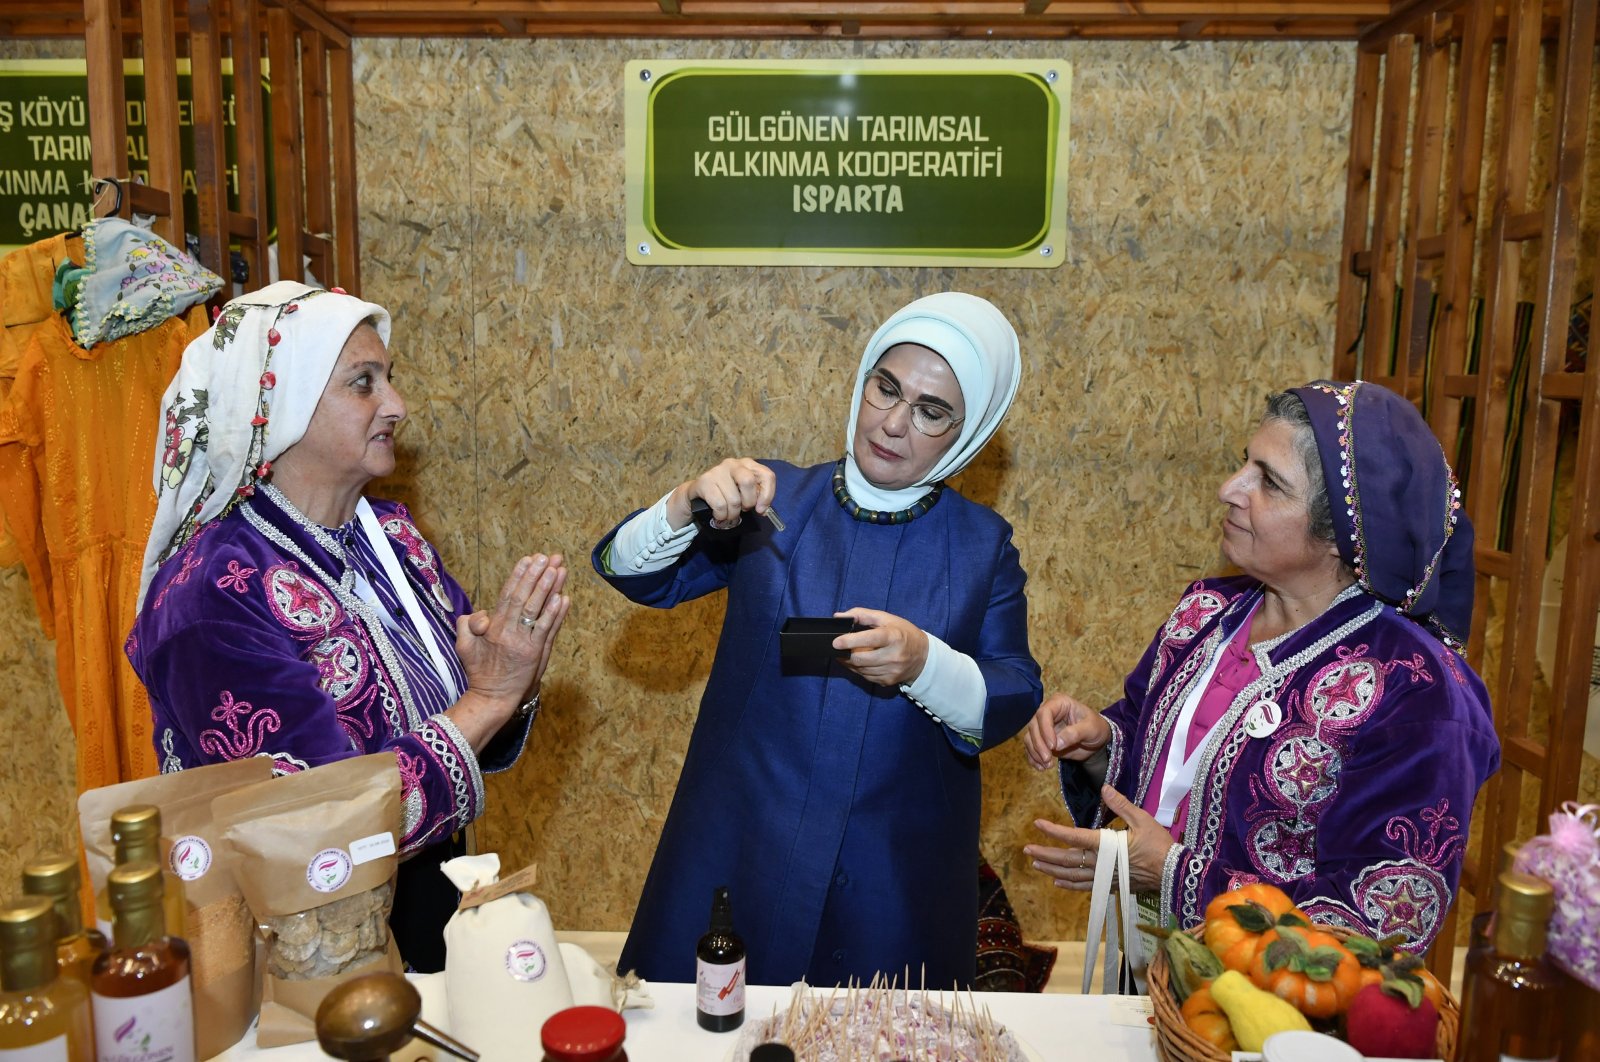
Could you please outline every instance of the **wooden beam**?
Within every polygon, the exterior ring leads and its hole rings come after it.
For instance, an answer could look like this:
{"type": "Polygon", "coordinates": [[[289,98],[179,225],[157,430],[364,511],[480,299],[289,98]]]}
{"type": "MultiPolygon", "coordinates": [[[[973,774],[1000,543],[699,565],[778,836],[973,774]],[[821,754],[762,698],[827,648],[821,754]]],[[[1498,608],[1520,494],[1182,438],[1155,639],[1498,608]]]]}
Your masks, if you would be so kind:
{"type": "Polygon", "coordinates": [[[1401,208],[1407,149],[1404,136],[1410,109],[1414,41],[1402,35],[1391,40],[1384,59],[1383,94],[1375,175],[1372,236],[1373,266],[1368,281],[1362,346],[1356,361],[1358,377],[1389,373],[1394,333],[1395,292],[1401,208]]]}
{"type": "Polygon", "coordinates": [[[332,123],[332,169],[335,245],[334,283],[359,296],[361,288],[359,218],[352,51],[347,47],[330,49],[330,100],[332,123]]]}
{"type": "Polygon", "coordinates": [[[658,0],[658,4],[660,9],[663,14],[671,16],[679,15],[681,12],[681,7],[680,0],[658,0]]]}
{"type": "Polygon", "coordinates": [[[268,50],[272,91],[272,129],[278,271],[280,279],[304,280],[302,232],[304,228],[303,170],[297,40],[293,16],[280,6],[266,11],[268,50]]]}
{"type": "Polygon", "coordinates": [[[234,139],[240,213],[250,218],[254,227],[249,236],[234,229],[230,220],[230,232],[239,239],[248,274],[245,290],[255,290],[267,284],[270,205],[265,177],[266,168],[265,111],[262,102],[261,76],[263,43],[262,22],[257,0],[233,0],[231,46],[235,108],[234,139]]]}
{"type": "MultiPolygon", "coordinates": [[[[123,67],[123,38],[120,0],[83,0],[92,177],[124,180],[129,177],[126,143],[126,100],[123,67]]],[[[129,204],[123,202],[124,217],[129,204]]]]}
{"type": "Polygon", "coordinates": [[[1361,325],[1366,283],[1354,270],[1354,259],[1358,250],[1368,246],[1369,209],[1381,58],[1374,54],[1360,51],[1356,57],[1352,106],[1349,158],[1347,165],[1341,261],[1350,264],[1341,274],[1337,298],[1332,375],[1345,380],[1353,377],[1355,364],[1354,350],[1361,325]]]}
{"type": "Polygon", "coordinates": [[[1419,406],[1425,405],[1426,361],[1433,285],[1424,285],[1418,266],[1421,236],[1437,229],[1440,177],[1443,166],[1450,46],[1439,45],[1436,18],[1430,19],[1420,44],[1417,103],[1412,125],[1409,204],[1405,226],[1400,272],[1399,354],[1395,367],[1401,385],[1395,389],[1419,406]]]}
{"type": "Polygon", "coordinates": [[[334,265],[330,255],[333,224],[332,155],[329,110],[329,84],[327,66],[327,48],[321,36],[313,32],[301,32],[302,135],[303,157],[306,161],[305,222],[307,232],[324,238],[320,245],[307,242],[307,249],[312,259],[312,274],[324,285],[333,285],[334,265]]]}
{"type": "Polygon", "coordinates": [[[146,122],[145,143],[151,186],[168,192],[176,206],[155,222],[154,231],[177,247],[185,248],[185,222],[183,206],[183,166],[180,143],[173,0],[146,0],[141,6],[141,19],[146,122]]]}
{"type": "Polygon", "coordinates": [[[224,110],[221,82],[221,28],[217,23],[210,0],[188,0],[189,51],[191,63],[191,89],[193,102],[194,166],[198,211],[196,231],[200,243],[199,258],[205,266],[226,279],[231,275],[228,247],[228,211],[224,110]]]}

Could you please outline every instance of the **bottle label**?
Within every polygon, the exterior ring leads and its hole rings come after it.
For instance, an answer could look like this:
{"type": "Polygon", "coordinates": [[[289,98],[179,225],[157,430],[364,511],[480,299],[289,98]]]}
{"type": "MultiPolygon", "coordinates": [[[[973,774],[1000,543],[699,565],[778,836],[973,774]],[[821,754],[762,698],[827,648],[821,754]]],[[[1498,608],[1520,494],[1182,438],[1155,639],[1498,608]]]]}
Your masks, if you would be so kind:
{"type": "Polygon", "coordinates": [[[68,1062],[68,1037],[64,1034],[34,1045],[18,1048],[0,1049],[0,1060],[7,1062],[68,1062]]]}
{"type": "Polygon", "coordinates": [[[192,998],[190,979],[186,976],[174,984],[146,995],[130,997],[114,997],[93,993],[92,1000],[98,1062],[196,1062],[192,998]]]}
{"type": "Polygon", "coordinates": [[[173,845],[169,857],[171,869],[182,881],[193,881],[199,879],[210,869],[212,862],[211,848],[204,839],[196,835],[188,835],[178,839],[173,845]]]}
{"type": "Polygon", "coordinates": [[[544,951],[538,943],[530,940],[517,940],[507,950],[505,961],[506,969],[513,979],[525,982],[532,982],[541,979],[549,968],[544,951]]]}
{"type": "Polygon", "coordinates": [[[343,886],[351,877],[353,866],[350,856],[343,849],[335,847],[322,850],[315,855],[307,866],[307,882],[316,890],[322,892],[333,892],[343,886]]]}
{"type": "Polygon", "coordinates": [[[731,964],[713,964],[697,959],[697,1008],[708,1015],[727,1016],[742,1012],[745,1005],[745,960],[741,959],[731,964]]]}

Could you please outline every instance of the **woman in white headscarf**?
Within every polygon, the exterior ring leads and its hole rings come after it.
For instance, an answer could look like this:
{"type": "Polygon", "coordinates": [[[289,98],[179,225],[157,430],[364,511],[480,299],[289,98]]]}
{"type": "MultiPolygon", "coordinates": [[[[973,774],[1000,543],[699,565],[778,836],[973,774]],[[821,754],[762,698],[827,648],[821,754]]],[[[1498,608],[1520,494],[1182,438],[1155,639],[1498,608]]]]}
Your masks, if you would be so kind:
{"type": "Polygon", "coordinates": [[[728,885],[753,984],[785,984],[803,978],[817,985],[925,969],[928,985],[969,984],[974,976],[977,917],[976,859],[981,798],[978,753],[1015,735],[1041,701],[1039,670],[1028,649],[1024,574],[1005,519],[943,485],[995,434],[1017,390],[1021,365],[1016,333],[995,306],[970,294],[944,293],[916,300],[886,321],[868,342],[857,373],[843,459],[809,468],[733,457],[673,489],[653,507],[631,516],[597,545],[592,562],[604,578],[632,601],[663,608],[727,587],[728,600],[722,635],[676,792],[620,963],[648,978],[685,982],[695,976],[694,949],[714,887],[728,885]],[[782,659],[779,632],[787,618],[848,615],[860,628],[833,641],[837,659],[782,659]],[[710,508],[706,528],[692,518],[696,498],[710,508]]]}
{"type": "Polygon", "coordinates": [[[391,922],[404,959],[419,970],[443,968],[442,929],[456,898],[437,865],[461,849],[458,833],[484,809],[483,773],[510,767],[526,740],[552,644],[569,608],[561,555],[519,559],[492,609],[475,611],[403,505],[364,497],[368,482],[393,472],[395,433],[407,411],[391,381],[390,318],[384,308],[344,294],[283,281],[227,303],[212,328],[191,343],[163,399],[164,427],[153,470],[159,505],[144,559],[138,615],[126,646],[129,659],[150,694],[156,750],[164,772],[253,756],[271,756],[280,775],[348,757],[388,750],[396,753],[405,807],[402,865],[391,922]]]}

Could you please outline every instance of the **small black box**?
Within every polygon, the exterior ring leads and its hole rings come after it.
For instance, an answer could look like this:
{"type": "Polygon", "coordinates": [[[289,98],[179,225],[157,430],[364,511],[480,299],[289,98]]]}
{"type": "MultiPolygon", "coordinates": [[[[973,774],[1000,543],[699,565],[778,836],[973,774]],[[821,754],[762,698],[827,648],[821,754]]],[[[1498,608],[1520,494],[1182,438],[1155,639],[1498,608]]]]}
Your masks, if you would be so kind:
{"type": "Polygon", "coordinates": [[[783,658],[834,658],[848,655],[847,651],[836,650],[831,643],[838,636],[861,629],[851,617],[789,617],[780,630],[780,651],[783,658]]]}

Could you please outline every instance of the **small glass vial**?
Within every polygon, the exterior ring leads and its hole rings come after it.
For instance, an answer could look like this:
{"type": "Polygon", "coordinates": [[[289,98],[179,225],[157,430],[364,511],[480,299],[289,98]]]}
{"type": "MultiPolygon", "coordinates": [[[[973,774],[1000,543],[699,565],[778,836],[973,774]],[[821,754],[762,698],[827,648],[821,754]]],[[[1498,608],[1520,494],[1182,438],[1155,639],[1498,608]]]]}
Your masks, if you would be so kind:
{"type": "Polygon", "coordinates": [[[546,1020],[541,1029],[541,1040],[544,1062],[626,1062],[624,1043],[626,1027],[624,1020],[618,1012],[602,1006],[576,1006],[561,1010],[546,1020]]]}
{"type": "Polygon", "coordinates": [[[91,979],[98,1062],[139,1062],[143,1059],[158,1059],[162,1062],[196,1062],[189,948],[185,941],[165,933],[162,868],[154,862],[142,861],[121,865],[112,871],[107,882],[114,923],[114,947],[95,962],[91,979]]]}
{"type": "MultiPolygon", "coordinates": [[[[113,814],[110,825],[117,866],[138,861],[149,861],[161,865],[159,846],[161,830],[160,811],[155,805],[143,804],[124,807],[113,814]]],[[[182,938],[187,936],[185,893],[180,879],[170,871],[163,868],[165,915],[165,933],[182,938]]],[[[108,888],[103,886],[96,897],[96,911],[97,929],[109,940],[113,935],[111,924],[113,914],[108,888]]]]}
{"type": "Polygon", "coordinates": [[[57,924],[57,960],[62,975],[77,980],[88,992],[92,966],[95,960],[108,950],[108,943],[101,931],[84,928],[79,897],[80,880],[78,862],[69,856],[56,854],[38,857],[24,865],[22,879],[24,893],[53,901],[57,924]]]}
{"type": "Polygon", "coordinates": [[[56,928],[53,902],[43,897],[27,897],[0,906],[0,1062],[89,1062],[96,1058],[88,992],[80,982],[60,975],[56,957],[56,928]]]}
{"type": "Polygon", "coordinates": [[[728,887],[719,885],[714,891],[708,931],[699,939],[696,951],[696,990],[697,1020],[700,1027],[715,1032],[729,1031],[740,1026],[744,1020],[745,1000],[746,953],[743,941],[734,929],[728,887]]]}

